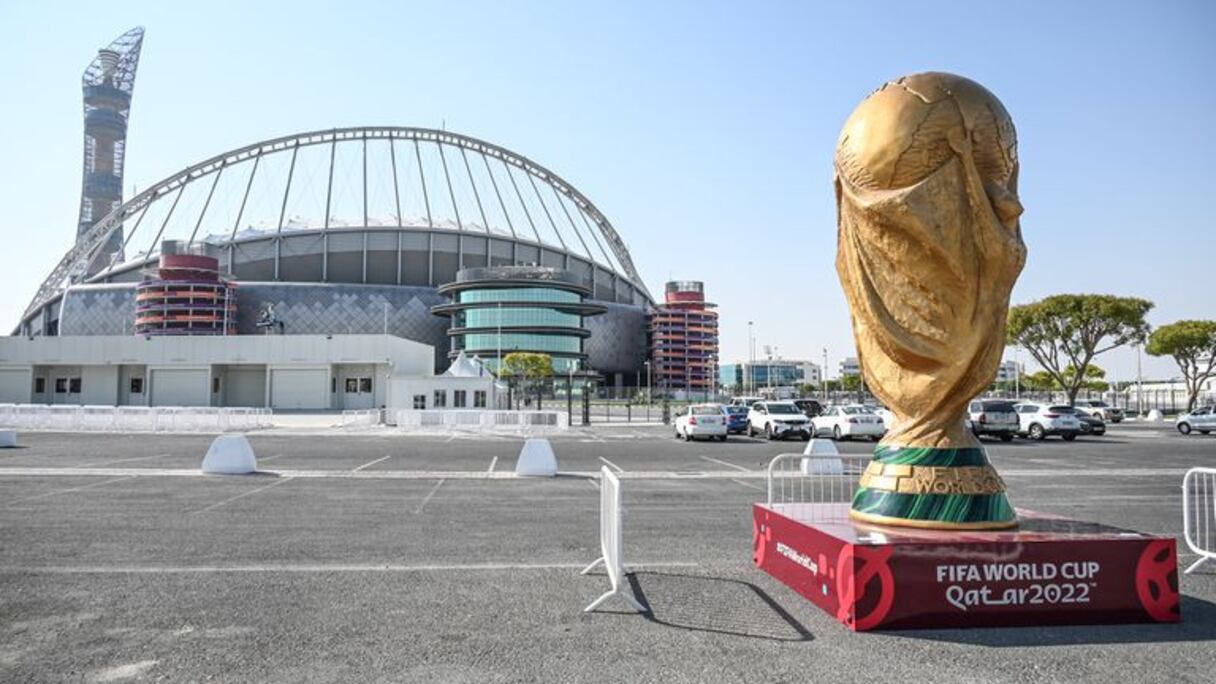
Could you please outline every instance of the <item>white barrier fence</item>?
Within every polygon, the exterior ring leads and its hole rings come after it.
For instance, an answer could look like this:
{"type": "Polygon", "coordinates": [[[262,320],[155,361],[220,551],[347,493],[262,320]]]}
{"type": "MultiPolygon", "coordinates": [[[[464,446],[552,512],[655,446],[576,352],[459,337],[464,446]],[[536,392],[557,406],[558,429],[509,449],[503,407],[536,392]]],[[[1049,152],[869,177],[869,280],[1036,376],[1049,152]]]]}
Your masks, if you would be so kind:
{"type": "Polygon", "coordinates": [[[1183,495],[1184,539],[1191,551],[1199,555],[1199,559],[1185,570],[1186,575],[1195,570],[1206,561],[1216,559],[1216,468],[1192,468],[1185,474],[1182,487],[1183,495]]]}
{"type": "Polygon", "coordinates": [[[812,454],[786,453],[778,455],[770,461],[767,471],[767,505],[774,510],[784,512],[799,518],[816,519],[845,513],[848,507],[826,508],[812,504],[850,504],[862,474],[873,457],[866,455],[812,454]]]}
{"type": "Polygon", "coordinates": [[[396,412],[395,418],[397,427],[406,429],[483,430],[566,430],[569,426],[567,413],[558,411],[532,411],[458,410],[401,410],[396,412]]]}
{"type": "Polygon", "coordinates": [[[229,432],[271,427],[271,410],[263,408],[219,407],[166,407],[66,405],[0,404],[0,425],[21,429],[90,432],[229,432]]]}
{"type": "Polygon", "coordinates": [[[340,427],[347,428],[375,427],[382,423],[382,409],[361,409],[359,410],[343,410],[341,417],[340,427]]]}
{"type": "Polygon", "coordinates": [[[600,526],[601,556],[579,573],[585,575],[602,563],[604,565],[610,581],[611,589],[584,608],[584,612],[591,612],[612,596],[620,596],[629,606],[642,613],[646,610],[624,586],[627,571],[622,557],[623,537],[622,523],[623,519],[621,487],[619,478],[606,466],[601,469],[600,483],[601,495],[600,526]]]}

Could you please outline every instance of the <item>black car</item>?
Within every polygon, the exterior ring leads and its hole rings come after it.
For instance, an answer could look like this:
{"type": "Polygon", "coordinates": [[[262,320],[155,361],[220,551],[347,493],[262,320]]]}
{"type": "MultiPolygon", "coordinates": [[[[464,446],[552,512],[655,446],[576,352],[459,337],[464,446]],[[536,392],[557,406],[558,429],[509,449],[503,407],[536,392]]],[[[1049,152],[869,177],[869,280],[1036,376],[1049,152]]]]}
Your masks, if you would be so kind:
{"type": "Polygon", "coordinates": [[[1104,435],[1106,431],[1106,424],[1102,419],[1082,408],[1076,408],[1075,412],[1080,424],[1081,429],[1079,434],[1099,436],[1104,435]]]}
{"type": "Polygon", "coordinates": [[[813,418],[822,414],[823,410],[822,406],[819,401],[812,399],[797,399],[792,402],[809,418],[813,418]]]}

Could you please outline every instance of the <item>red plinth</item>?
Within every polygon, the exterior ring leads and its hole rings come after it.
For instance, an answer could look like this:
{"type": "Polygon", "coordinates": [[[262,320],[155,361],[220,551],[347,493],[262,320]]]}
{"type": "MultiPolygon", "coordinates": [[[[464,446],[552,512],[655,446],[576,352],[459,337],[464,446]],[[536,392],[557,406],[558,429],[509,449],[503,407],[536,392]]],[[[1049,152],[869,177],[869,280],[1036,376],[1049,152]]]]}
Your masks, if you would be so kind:
{"type": "Polygon", "coordinates": [[[994,532],[922,530],[865,524],[848,519],[848,504],[757,504],[754,508],[754,562],[761,568],[854,630],[1154,622],[1177,622],[1180,617],[1175,539],[1110,528],[1103,525],[1019,510],[1019,528],[994,532]]]}

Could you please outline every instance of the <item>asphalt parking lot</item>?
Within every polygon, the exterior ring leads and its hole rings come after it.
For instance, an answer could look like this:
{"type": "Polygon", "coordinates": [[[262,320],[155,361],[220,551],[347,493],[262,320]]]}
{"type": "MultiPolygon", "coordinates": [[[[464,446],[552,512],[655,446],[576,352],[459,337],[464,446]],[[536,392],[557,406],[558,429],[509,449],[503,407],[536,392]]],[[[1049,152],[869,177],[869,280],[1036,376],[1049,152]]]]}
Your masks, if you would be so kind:
{"type": "MultiPolygon", "coordinates": [[[[196,473],[210,436],[31,433],[21,435],[22,448],[0,452],[0,681],[785,681],[910,681],[1207,681],[1216,664],[1216,570],[1182,576],[1183,623],[1175,625],[954,630],[853,634],[752,565],[750,505],[763,497],[763,468],[776,453],[800,451],[803,445],[732,437],[729,442],[679,442],[661,427],[618,426],[578,429],[552,439],[562,475],[549,481],[511,477],[521,438],[376,434],[252,434],[263,475],[209,478],[196,473]],[[598,470],[605,465],[622,473],[626,511],[625,560],[634,568],[633,587],[652,612],[641,617],[611,602],[604,613],[583,614],[580,609],[607,588],[604,576],[578,576],[579,569],[598,556],[598,470]]],[[[1018,507],[1077,516],[1148,532],[1181,535],[1179,482],[1186,467],[1216,464],[1216,436],[1183,438],[1167,426],[1120,426],[1103,438],[986,444],[1018,507]]],[[[872,443],[841,443],[844,453],[869,454],[872,443]]]]}

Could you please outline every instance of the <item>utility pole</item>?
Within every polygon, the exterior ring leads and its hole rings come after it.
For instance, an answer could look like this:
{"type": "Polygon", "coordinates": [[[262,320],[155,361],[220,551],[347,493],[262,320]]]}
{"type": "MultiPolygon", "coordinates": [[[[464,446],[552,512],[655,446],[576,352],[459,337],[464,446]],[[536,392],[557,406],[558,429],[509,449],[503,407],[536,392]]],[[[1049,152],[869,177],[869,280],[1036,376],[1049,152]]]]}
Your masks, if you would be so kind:
{"type": "Polygon", "coordinates": [[[828,400],[827,379],[827,348],[823,346],[822,353],[822,357],[823,365],[821,371],[821,380],[820,378],[822,392],[823,402],[826,406],[828,400]]]}
{"type": "Polygon", "coordinates": [[[1142,401],[1143,397],[1142,376],[1140,348],[1141,348],[1140,344],[1136,344],[1137,378],[1137,415],[1143,415],[1143,406],[1142,401]]]}

